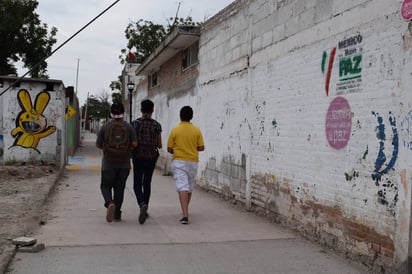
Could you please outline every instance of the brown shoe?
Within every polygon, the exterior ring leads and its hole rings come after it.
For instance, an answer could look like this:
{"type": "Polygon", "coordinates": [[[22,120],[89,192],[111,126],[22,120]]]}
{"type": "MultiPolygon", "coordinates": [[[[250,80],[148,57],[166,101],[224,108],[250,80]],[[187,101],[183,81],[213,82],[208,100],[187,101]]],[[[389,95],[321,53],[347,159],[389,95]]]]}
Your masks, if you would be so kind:
{"type": "Polygon", "coordinates": [[[107,222],[112,222],[115,216],[115,209],[116,207],[114,203],[110,203],[107,208],[107,213],[106,218],[107,222]]]}
{"type": "Polygon", "coordinates": [[[144,224],[145,220],[146,222],[147,215],[147,211],[148,207],[145,203],[141,208],[140,210],[139,221],[140,224],[144,224]]]}

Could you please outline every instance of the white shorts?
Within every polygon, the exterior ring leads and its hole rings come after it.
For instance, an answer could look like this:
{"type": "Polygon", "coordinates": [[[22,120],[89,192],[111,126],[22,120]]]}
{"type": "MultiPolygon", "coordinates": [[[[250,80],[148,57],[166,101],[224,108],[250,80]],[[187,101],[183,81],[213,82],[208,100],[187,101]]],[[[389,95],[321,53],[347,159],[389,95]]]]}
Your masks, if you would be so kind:
{"type": "Polygon", "coordinates": [[[177,192],[184,191],[193,192],[195,185],[195,181],[197,173],[198,163],[196,162],[191,162],[180,160],[173,160],[172,163],[173,177],[175,182],[176,190],[177,192]]]}

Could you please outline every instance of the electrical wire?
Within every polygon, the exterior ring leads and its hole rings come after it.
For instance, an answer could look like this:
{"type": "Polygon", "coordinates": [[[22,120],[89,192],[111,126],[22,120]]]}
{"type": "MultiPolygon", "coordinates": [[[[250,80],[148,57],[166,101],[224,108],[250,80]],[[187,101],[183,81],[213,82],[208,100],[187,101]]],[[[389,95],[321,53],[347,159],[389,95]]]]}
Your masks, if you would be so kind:
{"type": "Polygon", "coordinates": [[[114,2],[108,7],[100,13],[74,34],[54,50],[51,53],[36,64],[28,71],[11,84],[3,91],[0,93],[0,97],[1,96],[12,87],[17,83],[19,82],[35,68],[40,65],[43,61],[47,60],[50,57],[61,48],[76,36],[102,15],[110,9],[121,0],[117,0],[114,2]]]}

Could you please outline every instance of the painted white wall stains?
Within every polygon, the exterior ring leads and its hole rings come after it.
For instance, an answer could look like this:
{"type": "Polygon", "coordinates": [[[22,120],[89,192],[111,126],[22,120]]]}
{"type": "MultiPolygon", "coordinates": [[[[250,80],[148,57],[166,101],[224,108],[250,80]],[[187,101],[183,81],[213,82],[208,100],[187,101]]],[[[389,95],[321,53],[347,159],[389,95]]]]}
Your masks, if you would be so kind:
{"type": "MultiPolygon", "coordinates": [[[[399,1],[376,0],[368,1],[286,1],[240,0],[204,24],[200,39],[199,64],[199,78],[195,90],[185,96],[172,96],[165,91],[154,96],[156,119],[162,123],[165,139],[171,126],[178,122],[178,111],[182,105],[191,105],[195,112],[193,122],[201,128],[205,139],[206,151],[201,154],[199,183],[252,206],[257,206],[286,224],[340,250],[362,256],[369,264],[402,267],[408,257],[409,229],[404,228],[410,221],[412,139],[410,134],[412,105],[411,85],[412,57],[411,36],[407,23],[401,19],[399,1]]],[[[148,94],[141,92],[142,99],[148,94]]]]}

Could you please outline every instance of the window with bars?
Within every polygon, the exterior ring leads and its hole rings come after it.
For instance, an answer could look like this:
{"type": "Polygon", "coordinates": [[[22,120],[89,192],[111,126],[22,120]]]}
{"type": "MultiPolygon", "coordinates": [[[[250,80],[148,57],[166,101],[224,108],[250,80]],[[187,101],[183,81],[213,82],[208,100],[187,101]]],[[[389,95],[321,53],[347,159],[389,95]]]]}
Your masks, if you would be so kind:
{"type": "Polygon", "coordinates": [[[155,87],[159,85],[159,79],[158,72],[155,72],[151,74],[148,77],[148,81],[149,89],[155,87]]]}
{"type": "Polygon", "coordinates": [[[188,68],[193,65],[198,63],[198,57],[199,45],[198,41],[197,41],[189,47],[183,50],[182,53],[182,70],[184,70],[188,68]]]}

